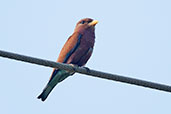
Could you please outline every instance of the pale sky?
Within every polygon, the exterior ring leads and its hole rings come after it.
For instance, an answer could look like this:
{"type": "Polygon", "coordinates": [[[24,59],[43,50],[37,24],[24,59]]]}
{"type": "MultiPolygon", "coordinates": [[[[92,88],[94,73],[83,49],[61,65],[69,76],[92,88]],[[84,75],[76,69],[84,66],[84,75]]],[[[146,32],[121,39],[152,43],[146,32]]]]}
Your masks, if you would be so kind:
{"type": "MultiPolygon", "coordinates": [[[[0,50],[4,50],[30,56],[56,61],[59,53],[63,45],[67,39],[73,32],[76,23],[81,19],[87,17],[100,20],[96,27],[96,41],[93,54],[86,66],[93,69],[140,79],[171,85],[171,55],[170,51],[171,47],[171,0],[118,0],[88,0],[84,1],[76,0],[63,0],[59,1],[55,0],[1,0],[0,3],[0,50]]],[[[45,67],[2,58],[0,56],[0,78],[0,88],[1,92],[0,97],[0,114],[7,114],[81,114],[105,114],[103,113],[112,114],[170,114],[171,98],[171,94],[169,93],[121,83],[97,78],[93,78],[82,74],[76,74],[56,86],[45,102],[38,100],[37,97],[45,86],[53,69],[45,67]]]]}

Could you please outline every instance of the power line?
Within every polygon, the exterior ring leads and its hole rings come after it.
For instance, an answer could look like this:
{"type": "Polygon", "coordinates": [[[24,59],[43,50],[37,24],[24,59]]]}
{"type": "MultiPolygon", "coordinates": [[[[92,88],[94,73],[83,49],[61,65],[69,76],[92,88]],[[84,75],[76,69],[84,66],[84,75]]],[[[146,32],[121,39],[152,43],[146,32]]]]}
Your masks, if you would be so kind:
{"type": "Polygon", "coordinates": [[[138,79],[127,77],[119,75],[107,73],[90,69],[88,68],[89,69],[82,67],[78,67],[67,64],[55,62],[47,60],[31,57],[14,53],[4,51],[0,50],[0,56],[3,57],[20,61],[22,61],[35,64],[44,66],[49,67],[62,69],[74,72],[78,72],[79,73],[84,74],[95,77],[117,81],[121,82],[135,85],[140,86],[147,87],[153,89],[161,90],[162,91],[171,92],[171,86],[166,85],[152,82],[138,79]]]}

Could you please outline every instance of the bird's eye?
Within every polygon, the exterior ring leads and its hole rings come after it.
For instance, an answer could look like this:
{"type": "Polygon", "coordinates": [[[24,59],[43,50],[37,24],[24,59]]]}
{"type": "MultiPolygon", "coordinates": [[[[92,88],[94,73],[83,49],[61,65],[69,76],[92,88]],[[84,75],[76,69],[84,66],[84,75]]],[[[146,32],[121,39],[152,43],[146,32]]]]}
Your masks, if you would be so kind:
{"type": "Polygon", "coordinates": [[[85,22],[86,21],[81,21],[81,24],[84,24],[85,22]]]}
{"type": "Polygon", "coordinates": [[[89,23],[93,21],[91,20],[89,21],[87,22],[89,23]]]}

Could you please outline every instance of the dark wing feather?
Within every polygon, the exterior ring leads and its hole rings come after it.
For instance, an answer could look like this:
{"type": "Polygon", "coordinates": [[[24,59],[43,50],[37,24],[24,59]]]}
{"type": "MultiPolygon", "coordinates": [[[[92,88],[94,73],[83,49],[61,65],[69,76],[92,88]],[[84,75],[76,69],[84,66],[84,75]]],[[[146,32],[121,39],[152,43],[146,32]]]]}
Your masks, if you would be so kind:
{"type": "MultiPolygon", "coordinates": [[[[59,62],[66,63],[71,55],[75,52],[75,50],[79,47],[82,36],[82,34],[76,33],[75,33],[71,36],[70,36],[66,43],[64,45],[59,55],[57,62],[59,62]]],[[[51,81],[56,74],[58,73],[59,69],[54,69],[51,76],[49,81],[51,81]]]]}

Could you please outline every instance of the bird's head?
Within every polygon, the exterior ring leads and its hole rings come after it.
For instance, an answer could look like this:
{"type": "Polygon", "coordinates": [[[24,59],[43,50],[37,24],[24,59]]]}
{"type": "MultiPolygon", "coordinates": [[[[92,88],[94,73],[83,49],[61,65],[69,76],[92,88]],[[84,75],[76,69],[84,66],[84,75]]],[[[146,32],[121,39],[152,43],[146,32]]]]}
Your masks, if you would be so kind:
{"type": "Polygon", "coordinates": [[[99,22],[96,20],[94,20],[90,18],[86,18],[82,19],[77,23],[74,31],[77,32],[84,34],[86,31],[94,32],[95,28],[95,25],[99,22]]]}

